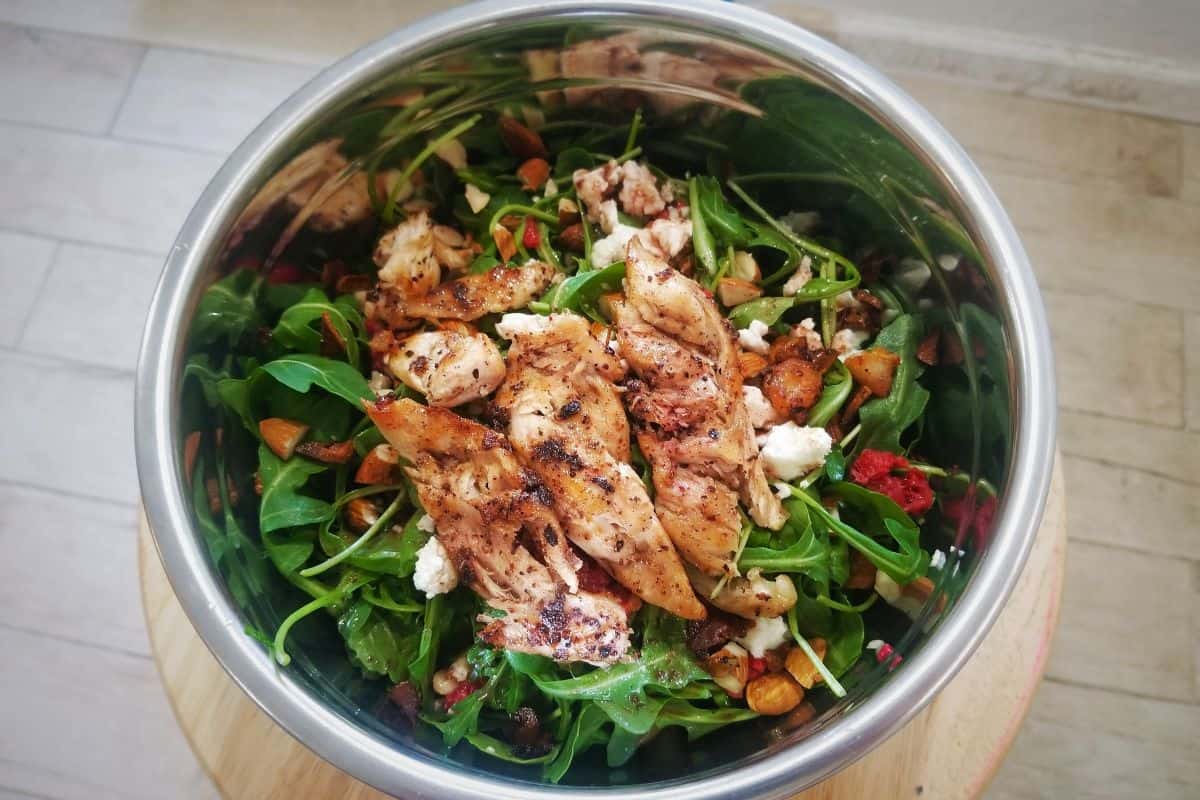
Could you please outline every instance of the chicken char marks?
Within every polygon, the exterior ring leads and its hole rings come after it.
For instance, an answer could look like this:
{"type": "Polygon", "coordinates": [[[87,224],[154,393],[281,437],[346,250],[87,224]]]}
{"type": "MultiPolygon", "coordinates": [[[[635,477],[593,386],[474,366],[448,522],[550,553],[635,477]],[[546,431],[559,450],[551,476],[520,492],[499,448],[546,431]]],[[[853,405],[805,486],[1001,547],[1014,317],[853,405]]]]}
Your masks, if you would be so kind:
{"type": "Polygon", "coordinates": [[[587,320],[571,313],[548,316],[510,315],[497,327],[514,340],[508,354],[508,374],[495,399],[496,417],[507,421],[510,438],[521,459],[548,488],[571,541],[599,563],[616,581],[644,600],[687,619],[703,619],[705,610],[690,588],[682,562],[657,516],[637,472],[630,465],[629,425],[614,381],[624,376],[621,361],[590,334],[587,320]]]}
{"type": "Polygon", "coordinates": [[[787,515],[767,482],[744,401],[733,332],[709,295],[699,285],[670,267],[658,254],[634,236],[627,249],[626,299],[613,304],[620,348],[636,378],[630,381],[625,403],[637,423],[637,440],[652,467],[657,515],[685,559],[707,575],[737,574],[735,560],[741,525],[739,498],[757,524],[773,529],[781,528],[787,515]]]}
{"type": "Polygon", "coordinates": [[[520,467],[505,436],[443,408],[426,407],[407,399],[386,399],[363,405],[385,438],[411,466],[406,468],[427,513],[434,519],[439,539],[465,583],[492,606],[505,612],[504,618],[479,617],[485,625],[478,637],[496,647],[547,656],[559,661],[584,661],[602,666],[622,659],[629,646],[629,629],[626,611],[611,597],[579,590],[577,572],[581,564],[567,541],[545,491],[534,475],[520,467]]]}

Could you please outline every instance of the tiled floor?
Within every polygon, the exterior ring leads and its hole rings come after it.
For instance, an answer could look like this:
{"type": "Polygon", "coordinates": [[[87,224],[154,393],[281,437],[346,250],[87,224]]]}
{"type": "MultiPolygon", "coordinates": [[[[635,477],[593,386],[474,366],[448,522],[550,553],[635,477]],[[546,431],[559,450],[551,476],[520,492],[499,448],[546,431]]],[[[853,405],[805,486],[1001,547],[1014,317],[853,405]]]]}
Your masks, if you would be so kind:
{"type": "MultiPolygon", "coordinates": [[[[427,11],[430,4],[361,0],[354,7],[309,0],[287,10],[273,0],[208,5],[126,0],[0,0],[0,417],[8,421],[0,454],[0,798],[211,798],[215,794],[186,749],[155,678],[138,606],[133,530],[137,493],[131,447],[131,381],[142,317],[162,258],[193,199],[230,149],[265,113],[321,65],[374,35],[427,11]]],[[[1200,796],[1200,315],[1200,132],[1177,124],[900,76],[903,83],[942,119],[985,169],[1021,230],[1044,287],[1058,353],[1071,546],[1062,624],[1045,683],[1022,734],[991,790],[990,798],[1178,798],[1200,796]]]]}

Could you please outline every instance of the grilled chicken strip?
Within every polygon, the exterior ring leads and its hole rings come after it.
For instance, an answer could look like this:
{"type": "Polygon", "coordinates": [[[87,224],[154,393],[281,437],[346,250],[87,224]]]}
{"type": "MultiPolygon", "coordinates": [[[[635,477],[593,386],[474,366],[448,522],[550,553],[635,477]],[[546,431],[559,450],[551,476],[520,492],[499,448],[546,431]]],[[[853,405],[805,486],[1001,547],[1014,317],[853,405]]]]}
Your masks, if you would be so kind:
{"type": "Polygon", "coordinates": [[[423,506],[435,523],[439,540],[448,553],[463,581],[490,604],[506,613],[500,620],[482,614],[480,638],[493,646],[550,657],[558,661],[584,661],[601,666],[621,659],[630,645],[627,615],[616,599],[579,590],[577,572],[582,563],[572,551],[547,500],[547,490],[519,465],[505,436],[445,409],[422,406],[408,399],[385,399],[363,406],[388,441],[410,465],[405,470],[414,483],[423,506]]]}
{"type": "Polygon", "coordinates": [[[498,266],[485,273],[465,276],[442,283],[424,293],[382,290],[376,301],[368,307],[368,313],[398,327],[412,318],[472,320],[494,313],[501,313],[526,306],[549,286],[555,274],[554,267],[539,261],[531,261],[520,267],[498,266]]]}
{"type": "Polygon", "coordinates": [[[785,511],[767,482],[744,401],[732,330],[711,299],[698,284],[674,270],[657,253],[634,236],[627,249],[626,300],[613,304],[621,351],[639,380],[632,382],[626,398],[628,409],[639,423],[638,444],[652,465],[658,516],[685,559],[708,575],[736,574],[736,559],[741,523],[737,500],[742,499],[756,523],[776,530],[787,520],[785,511]]]}
{"type": "Polygon", "coordinates": [[[452,407],[481,398],[491,393],[504,381],[505,363],[494,342],[482,333],[470,334],[447,330],[438,330],[413,334],[397,342],[386,357],[387,367],[398,379],[425,396],[428,403],[433,406],[452,407]]]}
{"type": "Polygon", "coordinates": [[[629,426],[614,382],[625,374],[620,360],[591,335],[586,319],[572,314],[557,314],[547,317],[514,314],[504,316],[497,330],[513,340],[508,355],[508,377],[494,400],[501,419],[507,419],[511,441],[521,459],[549,489],[569,537],[622,585],[644,600],[688,619],[702,619],[707,612],[691,590],[681,560],[657,517],[637,472],[627,463],[630,457],[629,426]]]}

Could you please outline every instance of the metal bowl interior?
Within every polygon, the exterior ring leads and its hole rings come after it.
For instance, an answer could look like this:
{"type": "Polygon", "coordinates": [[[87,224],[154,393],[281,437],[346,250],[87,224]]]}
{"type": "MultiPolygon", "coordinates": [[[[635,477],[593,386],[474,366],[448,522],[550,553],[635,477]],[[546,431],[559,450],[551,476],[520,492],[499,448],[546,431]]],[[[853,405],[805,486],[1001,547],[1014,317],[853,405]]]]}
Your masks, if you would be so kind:
{"type": "MultiPolygon", "coordinates": [[[[919,711],[969,657],[1002,607],[1033,541],[1050,477],[1054,436],[1054,383],[1048,333],[1030,267],[1006,215],[970,160],[930,116],[892,84],[853,57],[812,35],[754,10],[707,2],[675,7],[651,2],[500,3],[465,7],[396,33],[330,67],[273,113],[229,159],[200,199],[169,256],[146,327],[137,384],[137,451],[143,497],[160,554],[184,608],[211,650],[252,698],[303,743],[354,776],[396,795],[478,797],[558,796],[583,791],[626,797],[776,796],[808,786],[867,752],[919,711]],[[877,616],[866,638],[887,638],[905,658],[897,670],[865,659],[851,672],[849,697],[823,706],[814,720],[789,733],[765,723],[719,731],[685,746],[676,737],[616,770],[597,757],[584,760],[558,788],[539,784],[535,775],[461,748],[450,753],[390,718],[380,683],[363,680],[318,620],[296,630],[293,668],[282,670],[243,630],[248,622],[268,632],[297,605],[297,594],[280,578],[269,578],[253,592],[239,591],[213,560],[191,510],[179,455],[187,410],[181,398],[196,307],[205,288],[230,269],[231,260],[258,247],[260,260],[279,245],[284,219],[265,236],[230,241],[248,205],[270,178],[312,143],[339,136],[352,166],[369,163],[369,141],[399,112],[394,101],[417,87],[437,87],[449,79],[475,81],[483,88],[444,125],[481,110],[547,103],[552,122],[567,113],[591,120],[644,105],[651,131],[671,127],[680,134],[642,140],[652,160],[749,172],[785,172],[792,176],[753,187],[755,196],[773,208],[815,210],[839,223],[848,242],[878,241],[891,252],[932,263],[931,278],[919,288],[893,286],[903,303],[938,317],[965,342],[962,363],[931,368],[922,380],[932,392],[924,448],[968,474],[970,487],[994,486],[1000,505],[986,537],[966,528],[942,539],[927,531],[926,542],[954,553],[918,623],[898,614],[877,616]],[[558,69],[530,73],[531,49],[558,69]]],[[[321,245],[301,227],[287,252],[321,245]]],[[[353,233],[369,241],[375,229],[353,233]]]]}

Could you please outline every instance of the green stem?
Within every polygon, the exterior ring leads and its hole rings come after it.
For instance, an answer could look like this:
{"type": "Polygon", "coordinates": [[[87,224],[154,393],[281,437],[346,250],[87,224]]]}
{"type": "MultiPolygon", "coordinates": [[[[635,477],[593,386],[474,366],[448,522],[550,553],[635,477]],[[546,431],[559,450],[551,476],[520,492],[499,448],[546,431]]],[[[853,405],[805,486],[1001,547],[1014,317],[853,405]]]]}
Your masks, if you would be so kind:
{"type": "Polygon", "coordinates": [[[425,608],[424,604],[401,604],[396,602],[384,586],[379,586],[377,591],[373,591],[371,587],[365,588],[362,596],[369,604],[397,613],[422,613],[425,608]]]}
{"type": "Polygon", "coordinates": [[[380,531],[387,527],[391,519],[407,499],[404,493],[398,493],[396,497],[373,524],[357,539],[347,547],[328,559],[318,564],[300,571],[300,575],[304,577],[311,577],[322,573],[342,562],[351,556],[368,542],[380,531]]]}
{"type": "Polygon", "coordinates": [[[395,213],[396,199],[401,188],[418,168],[444,143],[464,133],[478,123],[482,115],[476,114],[427,143],[425,147],[418,153],[402,171],[395,184],[389,192],[383,214],[384,221],[391,226],[395,220],[395,213]]]}
{"type": "Polygon", "coordinates": [[[558,219],[557,215],[547,211],[541,210],[535,207],[521,204],[507,204],[499,208],[492,216],[487,229],[490,234],[505,216],[516,213],[533,217],[541,221],[557,225],[558,219]]]}
{"type": "Polygon", "coordinates": [[[285,642],[290,629],[303,618],[320,609],[335,604],[358,586],[352,588],[336,589],[309,602],[294,611],[286,617],[279,627],[274,638],[273,650],[275,659],[281,666],[288,666],[291,662],[291,658],[285,649],[285,642]]]}
{"type": "MultiPolygon", "coordinates": [[[[822,337],[825,347],[828,348],[832,346],[832,340],[836,331],[836,318],[837,310],[835,296],[820,300],[822,337]]],[[[820,274],[822,278],[832,281],[836,279],[836,264],[831,260],[827,260],[822,263],[820,274]]]]}
{"type": "Polygon", "coordinates": [[[816,602],[831,609],[847,613],[863,613],[874,605],[879,596],[878,594],[872,593],[868,599],[862,603],[857,605],[852,605],[844,604],[822,595],[816,597],[816,602]]]}
{"type": "Polygon", "coordinates": [[[354,490],[341,495],[334,501],[333,505],[335,509],[340,508],[355,499],[393,491],[403,491],[407,488],[405,484],[385,484],[383,485],[373,485],[354,490]]]}
{"type": "Polygon", "coordinates": [[[845,697],[847,693],[845,689],[814,651],[806,639],[798,631],[796,608],[794,607],[788,611],[788,624],[789,630],[796,642],[812,662],[833,694],[839,698],[845,697]]]}
{"type": "Polygon", "coordinates": [[[743,524],[739,536],[739,541],[736,553],[732,561],[732,571],[727,570],[718,581],[716,585],[709,596],[711,600],[716,597],[724,587],[730,577],[738,574],[738,563],[746,546],[752,527],[751,520],[743,518],[743,524]]]}
{"type": "Polygon", "coordinates": [[[689,204],[691,212],[693,247],[697,258],[708,274],[712,275],[716,272],[717,262],[714,242],[703,215],[699,201],[699,184],[697,178],[693,177],[689,182],[688,186],[689,204]]]}
{"type": "Polygon", "coordinates": [[[642,109],[639,107],[635,112],[631,123],[629,132],[623,152],[629,153],[634,148],[639,130],[642,122],[642,109]]]}
{"type": "Polygon", "coordinates": [[[639,156],[642,152],[642,147],[638,146],[627,150],[615,159],[618,164],[622,164],[639,156]]]}

